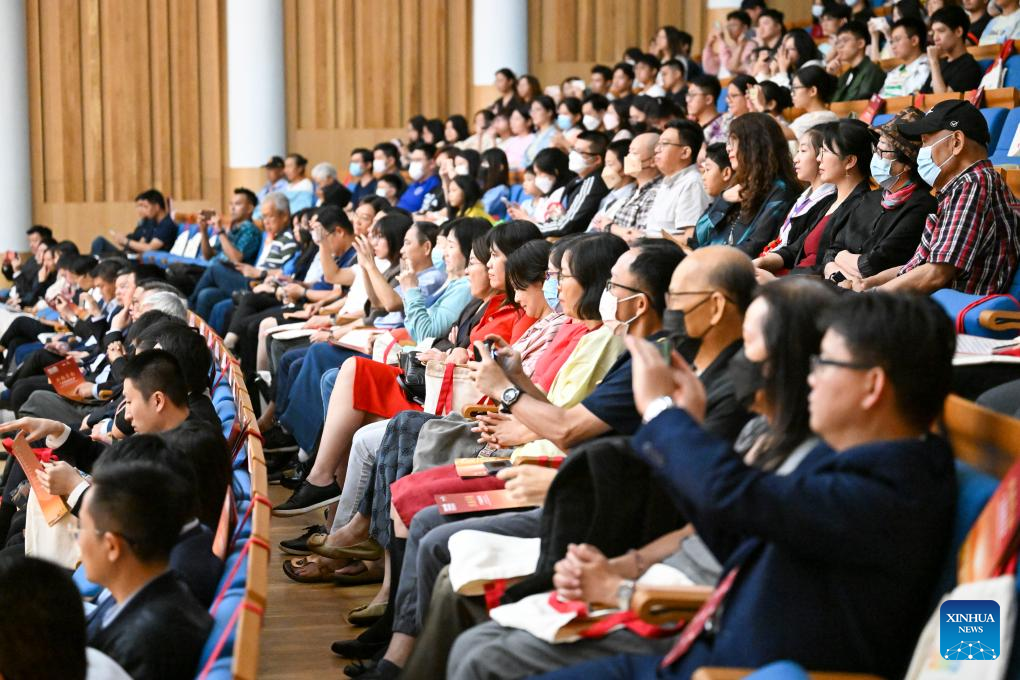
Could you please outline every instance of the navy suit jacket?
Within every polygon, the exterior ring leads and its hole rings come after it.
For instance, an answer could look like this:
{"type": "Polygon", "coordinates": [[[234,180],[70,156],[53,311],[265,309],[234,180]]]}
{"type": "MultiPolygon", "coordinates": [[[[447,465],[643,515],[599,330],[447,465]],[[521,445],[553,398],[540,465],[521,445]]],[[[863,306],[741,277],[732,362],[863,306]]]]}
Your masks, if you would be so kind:
{"type": "Polygon", "coordinates": [[[943,439],[933,438],[876,442],[836,453],[823,442],[788,476],[780,476],[745,465],[728,443],[704,431],[684,410],[668,409],[634,435],[634,451],[651,466],[726,571],[739,566],[738,576],[715,618],[712,635],[702,635],[685,657],[664,675],[685,678],[701,665],[756,667],[775,660],[792,659],[812,670],[871,672],[887,677],[901,677],[926,619],[950,539],[956,499],[955,473],[951,451],[943,439]]]}

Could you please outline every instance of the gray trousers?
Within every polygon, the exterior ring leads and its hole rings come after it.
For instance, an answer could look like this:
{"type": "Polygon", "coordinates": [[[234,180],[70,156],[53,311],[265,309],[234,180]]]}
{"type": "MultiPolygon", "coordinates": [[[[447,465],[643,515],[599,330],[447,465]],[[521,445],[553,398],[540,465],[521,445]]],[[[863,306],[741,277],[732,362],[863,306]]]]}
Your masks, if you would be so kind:
{"type": "Polygon", "coordinates": [[[461,515],[440,515],[436,505],[421,511],[415,516],[409,529],[400,579],[395,598],[393,631],[416,637],[423,628],[428,609],[439,574],[451,561],[447,542],[454,533],[469,529],[509,536],[530,538],[538,537],[541,518],[541,508],[531,510],[465,518],[461,515]]]}
{"type": "Polygon", "coordinates": [[[66,424],[74,430],[79,430],[83,419],[94,411],[105,406],[88,405],[76,403],[66,399],[54,392],[40,390],[31,394],[22,406],[20,415],[24,417],[36,417],[54,420],[66,424]]]}
{"type": "Polygon", "coordinates": [[[379,447],[389,421],[385,420],[366,425],[358,429],[353,438],[344,485],[332,526],[332,531],[338,530],[347,524],[358,510],[368,488],[379,447]]]}
{"type": "Polygon", "coordinates": [[[572,643],[550,644],[522,630],[506,628],[491,620],[471,628],[457,637],[449,656],[446,673],[447,680],[508,680],[536,675],[599,658],[620,654],[649,655],[664,655],[676,641],[675,637],[653,639],[641,637],[628,630],[619,630],[599,639],[583,639],[572,643]]]}

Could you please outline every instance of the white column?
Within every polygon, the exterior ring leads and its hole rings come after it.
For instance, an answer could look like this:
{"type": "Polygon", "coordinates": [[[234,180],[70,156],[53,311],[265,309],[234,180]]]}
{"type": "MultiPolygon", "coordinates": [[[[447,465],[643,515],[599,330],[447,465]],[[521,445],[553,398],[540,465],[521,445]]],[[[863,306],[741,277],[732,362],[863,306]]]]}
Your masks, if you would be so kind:
{"type": "Polygon", "coordinates": [[[286,150],[285,86],[284,71],[284,16],[282,0],[227,0],[227,35],[228,137],[229,143],[228,168],[253,168],[263,165],[271,155],[283,155],[286,150]]]}
{"type": "Polygon", "coordinates": [[[528,0],[472,0],[472,26],[473,48],[472,52],[473,82],[475,86],[492,85],[496,70],[507,67],[519,75],[528,71],[528,0]]]}
{"type": "Polygon", "coordinates": [[[0,5],[0,99],[3,103],[3,114],[0,118],[0,147],[4,153],[4,160],[0,165],[0,203],[7,213],[5,219],[0,221],[0,250],[23,250],[28,247],[25,232],[32,224],[32,198],[28,87],[27,74],[28,70],[26,40],[26,10],[24,0],[4,0],[0,5]]]}

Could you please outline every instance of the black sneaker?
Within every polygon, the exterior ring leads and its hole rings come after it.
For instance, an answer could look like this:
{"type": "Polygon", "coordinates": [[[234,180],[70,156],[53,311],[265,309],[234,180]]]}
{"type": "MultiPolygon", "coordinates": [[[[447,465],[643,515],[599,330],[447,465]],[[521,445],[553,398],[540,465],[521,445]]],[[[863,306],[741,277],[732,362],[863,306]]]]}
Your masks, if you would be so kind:
{"type": "Polygon", "coordinates": [[[352,640],[336,641],[331,644],[331,651],[336,655],[342,658],[354,660],[358,660],[371,659],[378,651],[386,649],[389,644],[388,640],[376,642],[366,642],[356,639],[352,640]]]}
{"type": "Polygon", "coordinates": [[[307,545],[307,541],[312,535],[320,533],[327,533],[327,528],[323,525],[312,525],[305,527],[304,533],[300,536],[295,538],[283,540],[279,544],[280,549],[285,553],[298,556],[306,556],[312,554],[307,545]]]}
{"type": "Polygon", "coordinates": [[[293,467],[284,469],[279,476],[278,483],[283,487],[293,491],[300,487],[311,467],[303,463],[299,463],[293,467]]]}
{"type": "Polygon", "coordinates": [[[402,668],[394,664],[386,659],[382,659],[376,663],[375,667],[368,670],[359,676],[365,680],[396,680],[401,674],[402,668]]]}
{"type": "Polygon", "coordinates": [[[271,428],[263,434],[263,451],[268,454],[273,453],[296,452],[299,448],[295,439],[281,428],[278,425],[271,428]]]}
{"type": "Polygon", "coordinates": [[[317,486],[305,481],[292,495],[287,501],[274,507],[272,511],[273,516],[285,517],[297,515],[329,505],[339,499],[342,491],[335,481],[326,486],[317,486]]]}

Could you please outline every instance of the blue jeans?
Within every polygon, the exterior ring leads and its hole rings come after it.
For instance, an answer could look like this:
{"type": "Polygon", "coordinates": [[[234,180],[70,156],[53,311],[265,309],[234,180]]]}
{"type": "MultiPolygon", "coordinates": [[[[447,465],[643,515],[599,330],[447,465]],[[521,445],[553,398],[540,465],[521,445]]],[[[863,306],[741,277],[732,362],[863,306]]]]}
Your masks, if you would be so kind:
{"type": "Polygon", "coordinates": [[[320,382],[320,391],[322,402],[324,406],[323,411],[325,416],[330,398],[338,378],[339,368],[332,368],[323,373],[320,382]]]}
{"type": "Polygon", "coordinates": [[[199,316],[208,321],[212,313],[213,306],[220,301],[228,299],[235,290],[248,290],[248,280],[237,270],[220,262],[216,262],[206,269],[197,283],[189,301],[192,308],[199,316]]]}
{"type": "Polygon", "coordinates": [[[277,374],[276,403],[279,422],[296,440],[304,451],[311,451],[325,416],[325,406],[328,402],[322,398],[321,381],[324,373],[336,368],[351,356],[364,356],[357,352],[325,343],[318,343],[286,352],[281,359],[277,374]]]}

